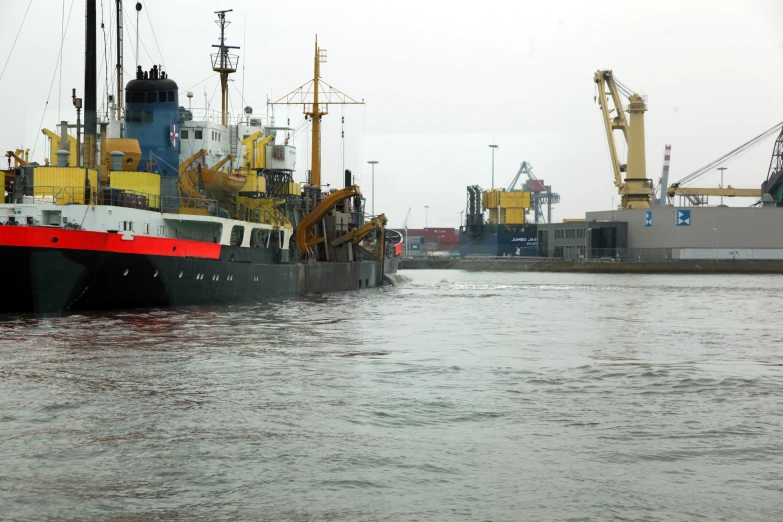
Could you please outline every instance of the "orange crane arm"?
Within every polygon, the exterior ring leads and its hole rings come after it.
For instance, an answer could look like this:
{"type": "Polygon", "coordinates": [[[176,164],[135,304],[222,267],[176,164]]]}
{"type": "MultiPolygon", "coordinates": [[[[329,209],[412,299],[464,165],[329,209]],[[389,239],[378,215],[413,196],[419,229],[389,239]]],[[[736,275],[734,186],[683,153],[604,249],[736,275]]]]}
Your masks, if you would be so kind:
{"type": "Polygon", "coordinates": [[[331,193],[308,214],[304,217],[297,227],[295,232],[296,242],[297,246],[302,253],[312,253],[310,247],[315,244],[323,241],[323,238],[315,238],[312,229],[319,222],[341,201],[361,194],[359,187],[354,185],[331,193]]]}
{"type": "Polygon", "coordinates": [[[383,213],[380,216],[349,232],[337,238],[331,242],[331,246],[338,246],[349,241],[357,244],[374,231],[382,229],[387,223],[387,219],[383,213]]]}

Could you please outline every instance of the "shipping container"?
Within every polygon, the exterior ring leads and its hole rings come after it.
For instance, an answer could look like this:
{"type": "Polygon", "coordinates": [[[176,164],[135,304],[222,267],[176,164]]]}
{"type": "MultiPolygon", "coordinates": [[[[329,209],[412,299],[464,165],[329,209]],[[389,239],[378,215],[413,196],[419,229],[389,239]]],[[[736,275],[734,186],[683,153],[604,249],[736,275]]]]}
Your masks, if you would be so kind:
{"type": "MultiPolygon", "coordinates": [[[[422,229],[416,229],[410,228],[408,229],[407,230],[407,234],[410,236],[424,236],[426,230],[422,229]]],[[[403,229],[403,234],[405,231],[405,229],[403,229]]]]}
{"type": "Polygon", "coordinates": [[[407,240],[409,244],[423,244],[424,242],[424,237],[422,236],[409,236],[408,235],[407,240]]]}
{"type": "Polygon", "coordinates": [[[440,234],[430,233],[428,233],[423,236],[425,244],[426,243],[436,243],[440,241],[440,234]]]}
{"type": "Polygon", "coordinates": [[[454,228],[425,228],[424,231],[424,235],[433,234],[452,234],[456,231],[455,230],[454,228]]]}
{"type": "Polygon", "coordinates": [[[458,234],[441,234],[440,237],[439,242],[442,243],[459,243],[460,239],[458,234]]]}
{"type": "Polygon", "coordinates": [[[424,250],[432,251],[440,249],[439,248],[439,244],[436,242],[425,242],[424,245],[424,250]]]}
{"type": "Polygon", "coordinates": [[[419,251],[422,249],[422,245],[420,244],[408,244],[408,249],[411,250],[419,251]]]}

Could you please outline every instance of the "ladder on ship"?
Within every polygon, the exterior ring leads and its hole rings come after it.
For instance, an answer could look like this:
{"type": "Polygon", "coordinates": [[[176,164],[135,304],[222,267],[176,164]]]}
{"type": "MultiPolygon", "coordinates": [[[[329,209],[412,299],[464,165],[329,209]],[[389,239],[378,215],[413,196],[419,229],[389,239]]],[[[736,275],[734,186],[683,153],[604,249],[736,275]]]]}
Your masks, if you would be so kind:
{"type": "Polygon", "coordinates": [[[230,152],[232,156],[237,157],[238,141],[239,143],[238,132],[238,125],[229,125],[229,130],[230,152]]]}

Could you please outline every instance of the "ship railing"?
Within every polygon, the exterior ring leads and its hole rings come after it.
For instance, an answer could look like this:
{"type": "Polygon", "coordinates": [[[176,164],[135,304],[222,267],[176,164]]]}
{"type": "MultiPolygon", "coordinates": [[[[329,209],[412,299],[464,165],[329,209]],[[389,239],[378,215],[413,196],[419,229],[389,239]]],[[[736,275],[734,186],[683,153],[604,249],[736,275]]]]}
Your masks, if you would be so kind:
{"type": "MultiPolygon", "coordinates": [[[[265,114],[249,114],[243,113],[228,114],[229,125],[251,125],[270,126],[269,117],[265,114]]],[[[222,124],[222,114],[219,110],[200,108],[186,109],[189,119],[185,120],[197,123],[206,121],[218,124],[222,124]]]]}
{"type": "Polygon", "coordinates": [[[262,207],[256,208],[250,208],[241,204],[237,204],[236,211],[237,219],[253,223],[266,224],[277,227],[284,226],[286,225],[286,217],[280,212],[273,208],[271,209],[262,207]]]}
{"type": "Polygon", "coordinates": [[[32,195],[25,195],[20,203],[50,204],[61,205],[80,205],[109,206],[161,212],[177,213],[183,208],[199,209],[207,215],[216,216],[222,215],[220,208],[216,199],[201,199],[189,198],[183,202],[179,196],[163,197],[159,195],[134,190],[105,187],[77,186],[35,186],[32,195]]]}
{"type": "Polygon", "coordinates": [[[202,198],[189,198],[184,201],[178,196],[161,197],[161,208],[162,212],[171,213],[188,213],[188,210],[195,210],[195,213],[217,217],[229,217],[227,212],[222,211],[216,199],[202,198]]]}

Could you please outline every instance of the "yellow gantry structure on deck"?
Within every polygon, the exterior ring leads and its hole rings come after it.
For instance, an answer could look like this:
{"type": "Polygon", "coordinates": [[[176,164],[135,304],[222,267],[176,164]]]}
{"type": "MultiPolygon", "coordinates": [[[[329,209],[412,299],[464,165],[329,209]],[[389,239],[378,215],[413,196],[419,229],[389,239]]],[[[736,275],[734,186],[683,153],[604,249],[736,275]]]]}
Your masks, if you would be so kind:
{"type": "Polygon", "coordinates": [[[633,93],[616,80],[611,70],[600,70],[595,73],[594,78],[598,91],[596,98],[601,110],[607,138],[614,177],[614,182],[621,197],[620,209],[650,208],[650,198],[654,191],[652,182],[646,175],[645,137],[644,126],[644,113],[647,109],[645,100],[638,93],[633,93]],[[621,131],[627,143],[627,164],[621,163],[614,134],[615,129],[621,131]],[[628,111],[630,115],[630,121],[626,118],[618,83],[629,100],[628,111]],[[621,176],[624,171],[625,179],[621,176]]]}
{"type": "Polygon", "coordinates": [[[312,121],[312,168],[309,183],[317,187],[321,187],[321,155],[320,151],[321,137],[320,125],[322,116],[328,114],[328,106],[335,104],[343,105],[356,104],[364,104],[364,100],[358,101],[343,93],[337,89],[321,80],[320,73],[320,64],[326,62],[326,50],[319,48],[316,35],[314,62],[314,75],[312,80],[274,102],[267,103],[270,105],[303,105],[304,113],[312,121]]]}

